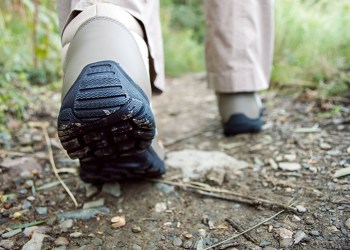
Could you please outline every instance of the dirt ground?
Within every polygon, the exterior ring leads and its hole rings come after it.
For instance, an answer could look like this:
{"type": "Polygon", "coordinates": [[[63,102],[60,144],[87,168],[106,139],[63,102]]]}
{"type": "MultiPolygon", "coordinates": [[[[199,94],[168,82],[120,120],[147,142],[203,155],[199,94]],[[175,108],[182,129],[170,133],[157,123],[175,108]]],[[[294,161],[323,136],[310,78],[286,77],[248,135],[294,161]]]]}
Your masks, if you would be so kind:
{"type": "MultiPolygon", "coordinates": [[[[169,80],[166,93],[154,99],[153,105],[157,118],[159,135],[165,146],[167,154],[175,159],[181,152],[208,153],[222,153],[239,161],[237,170],[226,166],[221,169],[198,172],[192,179],[184,181],[181,169],[186,169],[186,157],[179,168],[169,167],[166,175],[157,181],[151,180],[128,181],[102,187],[89,186],[81,182],[77,174],[78,164],[67,157],[58,141],[55,128],[57,112],[59,105],[59,94],[51,92],[37,98],[46,106],[30,110],[32,123],[13,120],[8,125],[14,134],[0,134],[0,198],[0,249],[35,249],[255,249],[350,249],[350,175],[346,173],[350,166],[350,105],[316,99],[311,92],[302,96],[294,94],[286,95],[272,91],[263,94],[265,108],[264,115],[264,131],[258,134],[227,137],[223,136],[214,94],[206,88],[204,76],[199,74],[169,80]],[[45,122],[49,122],[48,133],[50,137],[55,161],[61,176],[77,200],[79,207],[75,207],[70,197],[58,183],[50,164],[47,144],[41,127],[45,122]],[[241,236],[234,236],[264,221],[265,222],[241,236]],[[234,239],[219,244],[230,237],[234,239]]],[[[213,159],[197,159],[199,165],[213,159]]]]}

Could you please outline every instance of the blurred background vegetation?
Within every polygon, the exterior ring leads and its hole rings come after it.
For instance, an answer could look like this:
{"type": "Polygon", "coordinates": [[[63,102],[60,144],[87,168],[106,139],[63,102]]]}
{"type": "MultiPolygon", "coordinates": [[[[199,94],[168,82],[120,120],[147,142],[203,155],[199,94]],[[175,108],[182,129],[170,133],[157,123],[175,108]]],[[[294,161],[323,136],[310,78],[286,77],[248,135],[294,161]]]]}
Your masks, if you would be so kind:
{"type": "MultiPolygon", "coordinates": [[[[272,75],[272,88],[286,88],[299,86],[299,91],[307,89],[317,90],[318,95],[325,97],[337,95],[343,95],[349,91],[350,85],[350,1],[346,0],[278,0],[276,4],[276,30],[274,64],[272,75]]],[[[26,109],[35,96],[35,91],[40,91],[40,88],[49,88],[59,90],[59,82],[61,77],[60,60],[60,39],[56,9],[56,1],[32,0],[0,0],[0,124],[6,124],[10,115],[22,118],[26,116],[26,109]]],[[[204,52],[204,38],[205,30],[202,0],[161,0],[162,7],[161,12],[166,64],[166,72],[168,76],[175,77],[185,73],[205,71],[204,52]]]]}

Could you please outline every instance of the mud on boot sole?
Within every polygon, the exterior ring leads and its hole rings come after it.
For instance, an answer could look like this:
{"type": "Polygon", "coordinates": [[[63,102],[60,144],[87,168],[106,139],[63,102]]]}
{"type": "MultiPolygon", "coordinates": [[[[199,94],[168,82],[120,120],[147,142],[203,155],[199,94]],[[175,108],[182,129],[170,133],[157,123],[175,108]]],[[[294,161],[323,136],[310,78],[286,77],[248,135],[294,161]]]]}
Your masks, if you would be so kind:
{"type": "MultiPolygon", "coordinates": [[[[103,61],[87,65],[83,70],[63,100],[58,120],[58,134],[62,145],[72,159],[80,159],[83,175],[88,174],[89,168],[82,166],[99,166],[101,174],[105,169],[118,169],[122,176],[128,176],[127,172],[131,170],[131,176],[137,168],[143,169],[146,165],[141,162],[153,161],[159,163],[147,166],[157,172],[157,168],[164,168],[162,161],[157,156],[150,153],[150,146],[155,136],[156,131],[155,120],[148,99],[140,87],[134,83],[118,64],[112,61],[103,61]],[[136,166],[131,157],[137,156],[140,163],[136,166]]],[[[95,169],[91,174],[97,174],[95,169]]]]}

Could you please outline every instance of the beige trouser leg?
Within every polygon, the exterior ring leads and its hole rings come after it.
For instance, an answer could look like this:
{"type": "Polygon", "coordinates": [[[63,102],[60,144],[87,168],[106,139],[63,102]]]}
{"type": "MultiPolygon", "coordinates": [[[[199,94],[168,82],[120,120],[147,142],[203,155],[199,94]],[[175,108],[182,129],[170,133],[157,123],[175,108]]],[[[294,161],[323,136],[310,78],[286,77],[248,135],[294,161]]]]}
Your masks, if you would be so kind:
{"type": "MultiPolygon", "coordinates": [[[[214,88],[216,92],[225,93],[255,91],[266,89],[268,85],[272,63],[274,31],[273,18],[273,0],[205,0],[207,33],[206,40],[206,58],[209,86],[214,88]]],[[[163,50],[159,12],[159,0],[150,0],[146,1],[136,0],[58,0],[59,17],[62,31],[68,20],[76,15],[75,11],[81,11],[88,6],[100,2],[111,3],[122,7],[136,18],[143,24],[150,53],[150,71],[151,79],[155,91],[164,90],[164,69],[163,50]]]]}
{"type": "Polygon", "coordinates": [[[273,15],[273,0],[205,0],[206,24],[207,28],[206,39],[206,59],[208,83],[216,92],[221,93],[248,92],[263,90],[268,87],[272,63],[274,34],[273,15]]]}
{"type": "Polygon", "coordinates": [[[61,32],[63,32],[66,25],[81,11],[94,4],[103,2],[113,4],[123,8],[141,22],[145,31],[146,38],[145,38],[149,48],[150,60],[150,75],[154,94],[164,90],[164,70],[163,47],[159,14],[159,0],[149,0],[145,1],[137,0],[58,0],[57,3],[61,32]]]}

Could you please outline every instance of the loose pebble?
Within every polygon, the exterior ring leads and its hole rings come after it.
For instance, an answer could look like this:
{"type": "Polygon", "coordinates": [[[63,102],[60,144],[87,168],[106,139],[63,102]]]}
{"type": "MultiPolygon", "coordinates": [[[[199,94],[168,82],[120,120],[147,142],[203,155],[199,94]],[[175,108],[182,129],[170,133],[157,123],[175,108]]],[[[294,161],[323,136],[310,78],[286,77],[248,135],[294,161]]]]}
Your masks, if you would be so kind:
{"type": "Polygon", "coordinates": [[[307,212],[307,210],[304,206],[300,205],[297,205],[296,208],[298,212],[303,213],[307,212]]]}
{"type": "Polygon", "coordinates": [[[193,241],[191,240],[188,240],[184,241],[184,242],[182,246],[184,249],[191,249],[193,245],[193,241]]]}
{"type": "Polygon", "coordinates": [[[113,182],[115,183],[105,183],[102,188],[102,192],[109,194],[110,194],[115,197],[117,197],[117,198],[121,196],[121,191],[120,184],[117,182],[113,182]]]}
{"type": "Polygon", "coordinates": [[[156,188],[162,192],[166,194],[170,194],[170,193],[174,192],[175,188],[176,187],[167,184],[161,183],[156,183],[155,185],[154,183],[155,188],[156,188]]]}
{"type": "Polygon", "coordinates": [[[69,236],[73,238],[78,238],[82,236],[82,232],[74,232],[69,235],[69,236]]]}
{"type": "Polygon", "coordinates": [[[286,171],[296,171],[301,169],[301,165],[299,163],[287,162],[280,162],[279,164],[279,168],[286,171]]]}
{"type": "Polygon", "coordinates": [[[271,242],[266,240],[261,240],[260,244],[258,245],[261,247],[265,247],[271,245],[271,242]]]}
{"type": "Polygon", "coordinates": [[[45,216],[45,214],[46,216],[48,212],[48,208],[46,207],[37,207],[36,209],[36,213],[39,215],[45,216]]]}
{"type": "Polygon", "coordinates": [[[22,232],[22,229],[14,229],[16,230],[12,230],[6,233],[4,233],[0,236],[5,239],[10,238],[22,232]]]}
{"type": "Polygon", "coordinates": [[[98,189],[97,186],[94,185],[89,183],[86,183],[85,186],[85,194],[87,198],[89,198],[93,196],[98,193],[98,189]]]}
{"type": "Polygon", "coordinates": [[[97,207],[101,207],[104,206],[105,200],[104,198],[102,198],[92,201],[84,203],[83,208],[84,209],[88,209],[97,207]]]}
{"type": "Polygon", "coordinates": [[[34,233],[32,237],[22,248],[22,250],[37,250],[42,249],[42,246],[44,238],[47,237],[46,235],[38,233],[34,233]]]}
{"type": "Polygon", "coordinates": [[[13,249],[14,247],[14,242],[11,240],[1,240],[0,243],[0,247],[3,247],[5,249],[13,249]]]}
{"type": "Polygon", "coordinates": [[[293,232],[285,228],[279,228],[278,231],[279,236],[283,239],[291,239],[293,235],[293,232]]]}
{"type": "Polygon", "coordinates": [[[345,222],[344,224],[347,229],[350,230],[350,218],[348,218],[345,222]]]}
{"type": "Polygon", "coordinates": [[[182,241],[179,237],[175,237],[173,241],[173,245],[177,247],[180,247],[182,245],[182,241]]]}
{"type": "Polygon", "coordinates": [[[315,230],[311,231],[308,233],[313,236],[320,236],[320,232],[315,230]]]}
{"type": "Polygon", "coordinates": [[[206,230],[204,229],[199,229],[198,232],[199,233],[201,237],[205,237],[206,235],[206,230]]]}
{"type": "Polygon", "coordinates": [[[57,215],[58,220],[68,219],[85,220],[85,221],[90,219],[97,215],[98,214],[102,213],[103,214],[107,214],[110,212],[109,208],[103,207],[99,207],[97,208],[83,209],[75,210],[63,213],[57,215]]]}
{"type": "Polygon", "coordinates": [[[26,237],[31,238],[34,233],[46,234],[47,233],[51,231],[51,228],[47,226],[31,226],[33,227],[28,227],[23,230],[23,233],[26,237]]]}
{"type": "Polygon", "coordinates": [[[133,226],[132,228],[132,232],[135,233],[140,233],[141,231],[141,227],[137,226],[133,226]]]}
{"type": "Polygon", "coordinates": [[[161,203],[157,203],[155,206],[155,211],[158,213],[164,212],[167,208],[165,203],[163,202],[161,203]]]}
{"type": "Polygon", "coordinates": [[[293,245],[299,244],[300,242],[307,241],[309,240],[308,236],[301,230],[300,230],[296,232],[295,237],[293,243],[293,245]]]}
{"type": "Polygon", "coordinates": [[[320,143],[320,149],[325,150],[330,150],[332,147],[330,144],[326,143],[320,143]]]}
{"type": "Polygon", "coordinates": [[[113,217],[111,220],[111,224],[112,222],[111,227],[114,228],[119,228],[125,226],[126,222],[126,221],[125,217],[121,216],[115,216],[117,217],[113,217]]]}
{"type": "Polygon", "coordinates": [[[73,224],[73,220],[72,219],[68,219],[68,220],[63,221],[59,223],[59,226],[62,232],[67,232],[68,230],[68,229],[72,228],[73,224]]]}
{"type": "Polygon", "coordinates": [[[132,245],[132,250],[142,250],[142,249],[139,245],[135,244],[132,245]]]}
{"type": "Polygon", "coordinates": [[[58,246],[63,246],[61,245],[65,246],[69,244],[69,240],[67,238],[63,237],[58,237],[54,242],[55,245],[58,246]]]}

